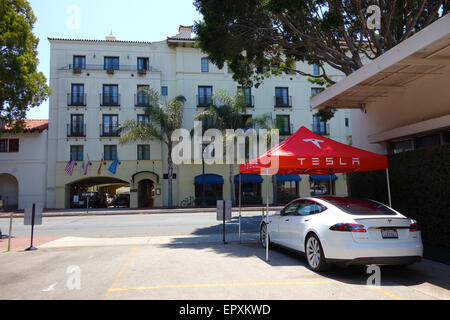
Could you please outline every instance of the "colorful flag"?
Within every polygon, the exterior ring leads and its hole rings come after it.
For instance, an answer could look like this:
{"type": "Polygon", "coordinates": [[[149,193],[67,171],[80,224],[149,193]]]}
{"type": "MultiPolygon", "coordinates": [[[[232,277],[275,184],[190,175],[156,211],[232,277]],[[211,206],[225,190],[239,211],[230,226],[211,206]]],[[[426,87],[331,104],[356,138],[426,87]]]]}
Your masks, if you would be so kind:
{"type": "Polygon", "coordinates": [[[104,160],[103,155],[102,157],[99,168],[98,169],[98,175],[101,175],[101,170],[104,163],[104,160]]]}
{"type": "Polygon", "coordinates": [[[112,164],[110,165],[108,169],[112,174],[116,174],[118,163],[119,165],[119,161],[117,157],[116,157],[112,164]]]}
{"type": "Polygon", "coordinates": [[[71,176],[72,176],[74,167],[75,165],[75,161],[73,161],[72,156],[70,160],[67,164],[65,168],[66,173],[71,176]]]}
{"type": "Polygon", "coordinates": [[[89,156],[87,153],[87,160],[84,164],[83,173],[83,175],[87,175],[87,173],[90,163],[89,156]]]}

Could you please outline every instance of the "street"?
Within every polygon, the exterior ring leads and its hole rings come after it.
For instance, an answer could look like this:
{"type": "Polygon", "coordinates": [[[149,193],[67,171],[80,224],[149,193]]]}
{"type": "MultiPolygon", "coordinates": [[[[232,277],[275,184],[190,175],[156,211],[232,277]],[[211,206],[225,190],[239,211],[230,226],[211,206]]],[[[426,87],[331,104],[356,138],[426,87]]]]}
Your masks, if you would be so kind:
{"type": "MultiPolygon", "coordinates": [[[[245,212],[242,219],[244,231],[241,244],[238,240],[237,216],[227,226],[227,245],[222,243],[222,226],[216,219],[215,213],[202,213],[44,218],[43,225],[36,227],[36,239],[50,237],[39,246],[39,250],[29,253],[17,248],[8,253],[3,249],[0,253],[0,299],[160,299],[179,300],[204,299],[208,300],[251,299],[261,300],[282,299],[311,299],[315,300],[338,299],[402,300],[407,299],[450,299],[450,266],[426,260],[405,268],[381,267],[381,286],[368,286],[366,269],[361,267],[343,269],[336,267],[325,273],[311,272],[303,256],[275,247],[270,248],[270,261],[265,261],[265,251],[259,244],[257,230],[261,217],[259,212],[245,212]]],[[[30,228],[21,226],[23,219],[17,219],[14,224],[14,237],[29,237],[30,228]]],[[[2,229],[7,227],[9,219],[0,219],[2,229]]]]}

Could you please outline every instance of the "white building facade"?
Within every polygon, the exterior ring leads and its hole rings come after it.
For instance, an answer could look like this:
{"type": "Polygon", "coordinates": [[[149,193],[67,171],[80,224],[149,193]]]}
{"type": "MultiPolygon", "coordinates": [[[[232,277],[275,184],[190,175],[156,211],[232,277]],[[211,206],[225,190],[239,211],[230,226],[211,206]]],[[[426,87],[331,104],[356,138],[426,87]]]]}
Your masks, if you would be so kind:
{"type": "MultiPolygon", "coordinates": [[[[139,88],[148,86],[160,92],[162,102],[166,102],[180,94],[186,98],[183,117],[183,128],[192,130],[194,115],[203,109],[216,90],[223,89],[234,95],[239,86],[226,66],[221,70],[205,59],[205,54],[193,47],[192,28],[180,26],[178,35],[159,42],[141,42],[119,41],[108,35],[106,40],[49,39],[51,46],[50,88],[54,91],[50,99],[48,149],[47,207],[64,208],[73,206],[73,199],[82,191],[96,186],[108,190],[108,185],[130,187],[130,206],[134,208],[143,207],[162,207],[167,205],[168,198],[167,173],[167,150],[161,142],[155,141],[121,145],[115,129],[126,120],[143,120],[146,102],[138,92],[139,88]],[[71,175],[64,170],[71,158],[76,164],[71,175]],[[119,162],[115,174],[107,170],[117,157],[119,162]],[[91,164],[85,173],[80,170],[86,160],[91,164]],[[99,172],[102,157],[105,162],[99,172]]],[[[311,92],[318,89],[303,76],[293,75],[283,75],[266,79],[259,88],[252,88],[247,92],[249,103],[247,115],[271,114],[273,119],[280,117],[285,121],[284,136],[288,136],[303,126],[343,143],[351,142],[350,111],[338,111],[333,119],[327,124],[315,122],[310,105],[311,92]]],[[[200,197],[199,178],[202,174],[202,166],[184,164],[175,167],[175,178],[173,188],[173,204],[177,206],[187,199],[200,197]]],[[[208,176],[208,198],[230,199],[231,193],[228,165],[212,165],[205,168],[205,172],[208,176]]],[[[302,196],[310,195],[315,183],[321,189],[321,181],[312,182],[309,176],[302,176],[300,181],[286,181],[285,185],[278,185],[281,192],[294,192],[302,196]]],[[[249,194],[257,195],[266,183],[274,183],[271,178],[262,177],[256,182],[247,182],[249,194]]],[[[345,176],[339,174],[333,188],[336,194],[347,195],[345,176]]],[[[301,64],[296,67],[313,73],[313,65],[301,64]]],[[[271,187],[270,201],[275,202],[276,188],[271,187]]],[[[233,174],[238,174],[237,163],[233,174]]]]}
{"type": "Polygon", "coordinates": [[[4,209],[23,209],[28,205],[34,203],[40,203],[44,208],[46,201],[47,155],[48,120],[26,120],[26,127],[23,133],[18,134],[9,132],[8,128],[0,133],[0,193],[1,207],[4,209]]]}

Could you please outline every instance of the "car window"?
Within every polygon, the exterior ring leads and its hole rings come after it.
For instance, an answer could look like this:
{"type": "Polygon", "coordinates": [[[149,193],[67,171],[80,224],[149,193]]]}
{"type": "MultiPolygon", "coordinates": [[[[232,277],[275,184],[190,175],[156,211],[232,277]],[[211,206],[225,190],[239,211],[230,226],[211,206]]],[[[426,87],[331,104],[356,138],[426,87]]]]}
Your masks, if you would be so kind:
{"type": "Polygon", "coordinates": [[[292,215],[296,213],[296,210],[298,206],[299,202],[298,203],[297,201],[287,205],[281,212],[281,215],[285,216],[286,215],[292,215]]]}
{"type": "Polygon", "coordinates": [[[297,214],[302,215],[307,215],[316,214],[322,212],[326,210],[326,207],[323,206],[313,201],[306,200],[302,200],[304,201],[301,201],[299,206],[297,210],[297,214]]]}
{"type": "Polygon", "coordinates": [[[345,212],[352,215],[396,215],[396,212],[384,205],[375,201],[367,199],[368,200],[364,200],[349,198],[327,197],[322,197],[320,198],[332,204],[340,209],[345,212]]]}

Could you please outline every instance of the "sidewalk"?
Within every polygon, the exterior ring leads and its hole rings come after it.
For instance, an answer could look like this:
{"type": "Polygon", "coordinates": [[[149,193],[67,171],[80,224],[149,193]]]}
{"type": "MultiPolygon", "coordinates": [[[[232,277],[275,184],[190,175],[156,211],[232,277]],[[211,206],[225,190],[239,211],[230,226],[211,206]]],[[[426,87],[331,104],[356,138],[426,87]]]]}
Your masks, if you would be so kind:
{"type": "MultiPolygon", "coordinates": [[[[170,209],[166,208],[142,209],[119,208],[97,209],[89,208],[89,210],[83,209],[44,209],[43,217],[79,216],[91,216],[114,215],[160,214],[194,213],[209,212],[216,212],[216,207],[210,207],[204,208],[200,207],[196,207],[192,208],[174,208],[170,209]]],[[[265,204],[260,206],[244,207],[241,208],[242,211],[253,212],[260,212],[265,208],[265,204]]],[[[9,218],[12,212],[0,212],[0,218],[9,218]]],[[[15,218],[19,217],[23,217],[23,210],[20,210],[13,212],[15,218]]],[[[282,206],[270,206],[269,211],[279,210],[283,208],[282,206]]],[[[233,207],[233,212],[236,213],[239,211],[239,207],[233,207]]]]}

